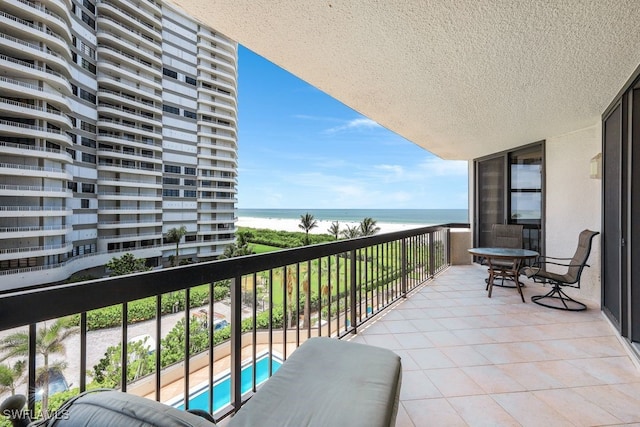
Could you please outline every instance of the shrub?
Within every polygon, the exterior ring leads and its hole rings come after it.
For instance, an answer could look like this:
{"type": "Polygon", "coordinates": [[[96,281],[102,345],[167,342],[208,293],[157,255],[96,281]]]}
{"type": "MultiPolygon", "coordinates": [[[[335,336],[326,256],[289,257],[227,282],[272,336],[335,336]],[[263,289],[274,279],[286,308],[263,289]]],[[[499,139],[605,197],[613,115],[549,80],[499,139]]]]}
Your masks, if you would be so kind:
{"type": "MultiPolygon", "coordinates": [[[[87,324],[89,330],[93,330],[120,326],[122,321],[122,305],[116,305],[94,310],[87,313],[87,324]]],[[[144,299],[133,301],[128,304],[128,319],[131,324],[155,318],[156,314],[156,297],[150,297],[144,299]]],[[[185,290],[162,295],[161,310],[162,314],[168,314],[185,309],[185,290]]],[[[190,290],[189,308],[201,307],[209,302],[209,285],[203,285],[190,290]]],[[[218,282],[214,286],[214,302],[227,298],[229,294],[229,281],[218,282]]],[[[79,325],[80,315],[75,315],[73,322],[75,326],[79,325]]]]}

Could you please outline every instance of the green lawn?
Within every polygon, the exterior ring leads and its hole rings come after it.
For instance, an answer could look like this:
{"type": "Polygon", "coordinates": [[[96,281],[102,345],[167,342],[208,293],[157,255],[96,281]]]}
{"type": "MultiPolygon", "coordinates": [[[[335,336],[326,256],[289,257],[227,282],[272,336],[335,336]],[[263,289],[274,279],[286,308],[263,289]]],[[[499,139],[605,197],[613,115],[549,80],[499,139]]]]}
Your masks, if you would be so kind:
{"type": "Polygon", "coordinates": [[[282,249],[278,247],[261,244],[251,243],[250,245],[254,253],[258,254],[270,252],[275,251],[282,249]]]}
{"type": "MultiPolygon", "coordinates": [[[[334,298],[340,292],[344,292],[349,285],[350,279],[350,270],[351,260],[343,258],[339,258],[339,268],[337,268],[336,257],[332,255],[330,272],[327,266],[327,258],[322,258],[321,267],[318,266],[318,260],[311,260],[310,289],[312,295],[320,295],[323,291],[323,286],[328,284],[330,275],[332,284],[331,293],[334,298]],[[339,281],[339,289],[336,285],[339,281]]],[[[273,270],[273,303],[276,305],[282,304],[286,285],[286,278],[284,274],[283,268],[273,270]]],[[[382,269],[382,263],[375,263],[370,261],[366,263],[367,269],[367,277],[369,281],[376,280],[382,280],[386,278],[392,279],[392,275],[397,274],[397,268],[382,269]]],[[[304,287],[303,282],[307,280],[307,263],[300,264],[300,293],[304,292],[304,287]]],[[[247,290],[253,288],[253,282],[252,277],[245,276],[243,285],[247,290]]],[[[258,283],[267,283],[268,273],[258,273],[258,283]]],[[[291,271],[294,282],[294,289],[298,286],[295,284],[296,266],[290,266],[291,271]]],[[[364,261],[357,261],[360,274],[364,274],[364,261]]],[[[362,283],[362,278],[359,278],[359,282],[362,283]]],[[[382,261],[382,257],[379,255],[380,261],[382,261]]],[[[384,258],[389,259],[389,255],[384,258]]],[[[295,289],[293,295],[295,299],[295,289]]]]}

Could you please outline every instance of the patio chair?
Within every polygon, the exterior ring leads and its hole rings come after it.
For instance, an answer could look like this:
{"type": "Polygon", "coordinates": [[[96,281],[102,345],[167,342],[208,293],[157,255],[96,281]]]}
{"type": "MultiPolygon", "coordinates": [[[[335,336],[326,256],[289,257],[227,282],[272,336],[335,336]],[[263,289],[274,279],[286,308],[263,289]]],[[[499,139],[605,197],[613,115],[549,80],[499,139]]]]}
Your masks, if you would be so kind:
{"type": "MultiPolygon", "coordinates": [[[[491,233],[492,241],[492,247],[496,247],[516,249],[522,249],[523,245],[523,226],[512,224],[493,224],[491,233]]],[[[515,285],[509,286],[504,284],[505,280],[512,280],[513,276],[512,274],[514,266],[512,261],[504,260],[494,260],[492,263],[494,274],[494,286],[515,287],[515,285]],[[502,279],[499,285],[495,283],[496,278],[502,279]]],[[[487,291],[489,286],[488,279],[486,279],[487,285],[487,291]]]]}
{"type": "Polygon", "coordinates": [[[546,256],[542,256],[530,267],[524,267],[523,272],[528,278],[532,278],[536,283],[550,283],[553,287],[546,295],[536,295],[531,298],[534,303],[545,306],[550,308],[573,311],[581,311],[587,309],[586,305],[568,296],[561,288],[565,286],[575,288],[580,288],[580,278],[584,267],[589,267],[587,261],[591,250],[593,237],[599,234],[599,232],[588,230],[584,230],[579,234],[578,245],[575,253],[572,258],[558,258],[546,256]],[[547,265],[566,267],[566,272],[563,274],[552,272],[547,270],[547,265]]]}

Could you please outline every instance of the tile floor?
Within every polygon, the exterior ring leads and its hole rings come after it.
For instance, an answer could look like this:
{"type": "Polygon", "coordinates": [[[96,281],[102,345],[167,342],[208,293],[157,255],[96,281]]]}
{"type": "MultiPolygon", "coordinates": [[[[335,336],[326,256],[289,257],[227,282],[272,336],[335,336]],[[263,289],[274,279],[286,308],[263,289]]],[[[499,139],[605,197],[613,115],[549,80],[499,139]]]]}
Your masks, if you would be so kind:
{"type": "Polygon", "coordinates": [[[530,301],[530,296],[547,292],[538,285],[526,281],[524,304],[515,289],[494,287],[492,299],[488,298],[483,286],[487,268],[473,265],[452,267],[369,326],[361,330],[352,340],[392,349],[402,357],[403,376],[397,427],[442,426],[574,426],[640,425],[640,372],[595,303],[588,303],[589,309],[583,312],[566,312],[538,306],[530,301]]]}

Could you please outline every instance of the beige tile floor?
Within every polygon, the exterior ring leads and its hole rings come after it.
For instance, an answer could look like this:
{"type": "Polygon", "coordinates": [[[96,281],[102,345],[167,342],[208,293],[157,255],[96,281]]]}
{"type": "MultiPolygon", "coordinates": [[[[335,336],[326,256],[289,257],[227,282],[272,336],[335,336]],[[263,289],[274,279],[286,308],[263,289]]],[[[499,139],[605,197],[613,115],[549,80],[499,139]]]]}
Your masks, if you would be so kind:
{"type": "Polygon", "coordinates": [[[583,312],[566,312],[542,307],[529,301],[532,295],[546,293],[546,289],[527,281],[524,290],[527,303],[522,303],[515,289],[494,287],[493,296],[489,299],[484,289],[485,267],[475,266],[452,267],[367,327],[351,340],[392,349],[402,357],[403,377],[397,427],[438,426],[573,426],[640,425],[640,372],[602,314],[597,303],[587,301],[589,309],[583,312]]]}

